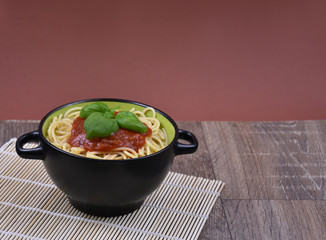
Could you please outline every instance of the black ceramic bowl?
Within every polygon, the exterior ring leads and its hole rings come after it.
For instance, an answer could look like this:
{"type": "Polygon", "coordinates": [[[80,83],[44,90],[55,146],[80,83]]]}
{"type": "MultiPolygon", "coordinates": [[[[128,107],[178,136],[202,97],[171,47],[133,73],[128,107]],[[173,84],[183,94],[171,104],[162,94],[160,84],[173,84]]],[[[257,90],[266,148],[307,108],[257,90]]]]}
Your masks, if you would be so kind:
{"type": "Polygon", "coordinates": [[[38,130],[23,135],[17,139],[16,146],[16,150],[19,156],[30,159],[38,159],[42,160],[48,174],[57,187],[64,192],[73,206],[82,211],[91,214],[101,216],[115,216],[129,213],[139,208],[142,204],[147,196],[154,192],[163,181],[167,175],[172,164],[173,160],[176,155],[193,153],[197,150],[198,144],[196,137],[191,133],[187,131],[179,129],[174,121],[166,114],[155,108],[157,116],[167,133],[169,142],[168,146],[160,151],[150,155],[134,159],[120,160],[101,160],[75,155],[60,149],[51,144],[46,138],[47,130],[53,118],[73,107],[78,106],[84,106],[92,102],[100,101],[104,102],[113,107],[119,105],[121,110],[129,110],[134,107],[139,110],[143,109],[150,106],[140,103],[126,100],[114,99],[91,99],[74,102],[58,107],[47,114],[41,121],[38,130]],[[25,149],[23,145],[29,142],[39,142],[38,146],[31,149],[25,149]],[[189,144],[179,143],[179,139],[185,139],[189,144]]]}

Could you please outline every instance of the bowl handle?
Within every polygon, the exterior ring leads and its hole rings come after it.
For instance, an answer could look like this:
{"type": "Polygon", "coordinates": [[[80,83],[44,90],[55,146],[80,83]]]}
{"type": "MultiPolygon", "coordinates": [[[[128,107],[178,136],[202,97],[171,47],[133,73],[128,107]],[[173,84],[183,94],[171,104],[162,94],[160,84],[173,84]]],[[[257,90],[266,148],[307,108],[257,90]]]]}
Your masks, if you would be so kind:
{"type": "Polygon", "coordinates": [[[41,144],[38,146],[34,148],[28,149],[24,148],[24,145],[27,143],[32,142],[36,142],[40,143],[40,135],[38,130],[31,132],[23,135],[18,138],[16,142],[16,151],[19,156],[23,158],[32,159],[37,159],[44,160],[45,158],[45,152],[41,144]]]}
{"type": "Polygon", "coordinates": [[[179,128],[179,132],[178,139],[182,139],[187,141],[191,144],[185,144],[178,142],[176,144],[176,155],[188,154],[196,152],[196,151],[198,147],[198,143],[197,139],[194,134],[193,134],[190,132],[180,129],[179,128]]]}

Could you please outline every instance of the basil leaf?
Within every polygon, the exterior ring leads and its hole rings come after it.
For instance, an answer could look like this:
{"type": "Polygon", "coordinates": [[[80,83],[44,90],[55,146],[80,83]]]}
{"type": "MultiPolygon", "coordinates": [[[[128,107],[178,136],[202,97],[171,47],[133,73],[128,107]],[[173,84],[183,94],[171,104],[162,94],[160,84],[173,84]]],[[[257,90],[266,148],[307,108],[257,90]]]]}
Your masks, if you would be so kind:
{"type": "Polygon", "coordinates": [[[80,112],[80,117],[85,118],[87,118],[91,113],[95,112],[99,112],[104,113],[108,111],[109,111],[109,109],[107,105],[101,102],[97,102],[90,104],[83,107],[80,112]]]}
{"type": "Polygon", "coordinates": [[[104,116],[104,113],[98,112],[92,112],[86,119],[84,123],[84,128],[86,133],[86,137],[88,140],[97,137],[106,137],[110,136],[113,132],[117,131],[119,128],[117,121],[114,119],[108,119],[108,118],[104,116]]]}
{"type": "Polygon", "coordinates": [[[111,109],[109,112],[105,112],[104,114],[104,118],[105,117],[109,119],[113,119],[114,117],[114,113],[111,113],[111,109]]]}
{"type": "Polygon", "coordinates": [[[104,113],[104,116],[110,119],[114,118],[115,115],[114,114],[116,110],[117,109],[120,107],[116,107],[114,108],[113,108],[108,111],[104,113]]]}
{"type": "Polygon", "coordinates": [[[115,117],[120,127],[131,130],[137,132],[144,133],[148,130],[146,125],[140,121],[134,113],[127,111],[121,111],[123,112],[119,112],[115,117]]]}

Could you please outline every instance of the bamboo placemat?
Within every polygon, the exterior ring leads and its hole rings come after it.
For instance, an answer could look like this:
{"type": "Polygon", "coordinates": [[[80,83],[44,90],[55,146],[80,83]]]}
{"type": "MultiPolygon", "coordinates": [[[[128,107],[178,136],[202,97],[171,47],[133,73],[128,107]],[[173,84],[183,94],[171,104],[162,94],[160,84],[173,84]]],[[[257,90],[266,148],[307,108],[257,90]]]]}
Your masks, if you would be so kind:
{"type": "Polygon", "coordinates": [[[188,239],[197,239],[204,225],[215,202],[219,196],[224,186],[224,182],[170,172],[161,186],[151,195],[145,201],[144,205],[134,213],[118,217],[107,218],[88,215],[79,211],[72,207],[64,195],[53,183],[48,176],[43,166],[42,161],[22,159],[15,153],[15,145],[16,139],[12,139],[0,148],[0,239],[131,239],[171,239],[175,240],[188,239]]]}

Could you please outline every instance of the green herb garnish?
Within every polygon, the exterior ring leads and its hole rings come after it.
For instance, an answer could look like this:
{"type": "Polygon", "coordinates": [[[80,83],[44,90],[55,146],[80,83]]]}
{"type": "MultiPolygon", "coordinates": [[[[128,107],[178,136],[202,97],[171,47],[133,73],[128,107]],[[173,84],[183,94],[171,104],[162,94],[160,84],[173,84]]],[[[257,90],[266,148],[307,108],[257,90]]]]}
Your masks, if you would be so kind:
{"type": "Polygon", "coordinates": [[[136,116],[136,115],[131,112],[127,111],[121,111],[123,112],[119,112],[115,117],[120,127],[134,131],[143,133],[147,132],[147,126],[140,121],[136,116]]]}
{"type": "Polygon", "coordinates": [[[105,137],[110,136],[110,134],[118,130],[119,128],[117,121],[114,119],[107,118],[103,113],[99,112],[92,112],[86,119],[84,123],[84,127],[86,134],[86,138],[89,139],[97,137],[105,137]]]}
{"type": "Polygon", "coordinates": [[[114,115],[115,111],[120,107],[110,109],[106,104],[100,102],[96,102],[85,106],[81,110],[80,117],[85,118],[84,127],[86,134],[86,139],[91,139],[97,137],[107,137],[118,130],[119,127],[127,129],[133,131],[143,133],[147,132],[147,126],[138,119],[136,115],[131,112],[127,111],[122,111],[114,115]]]}
{"type": "Polygon", "coordinates": [[[103,103],[99,102],[97,102],[85,106],[81,109],[80,113],[80,117],[85,118],[87,118],[91,113],[95,112],[99,112],[104,113],[108,111],[109,111],[109,109],[107,105],[103,103]]]}

